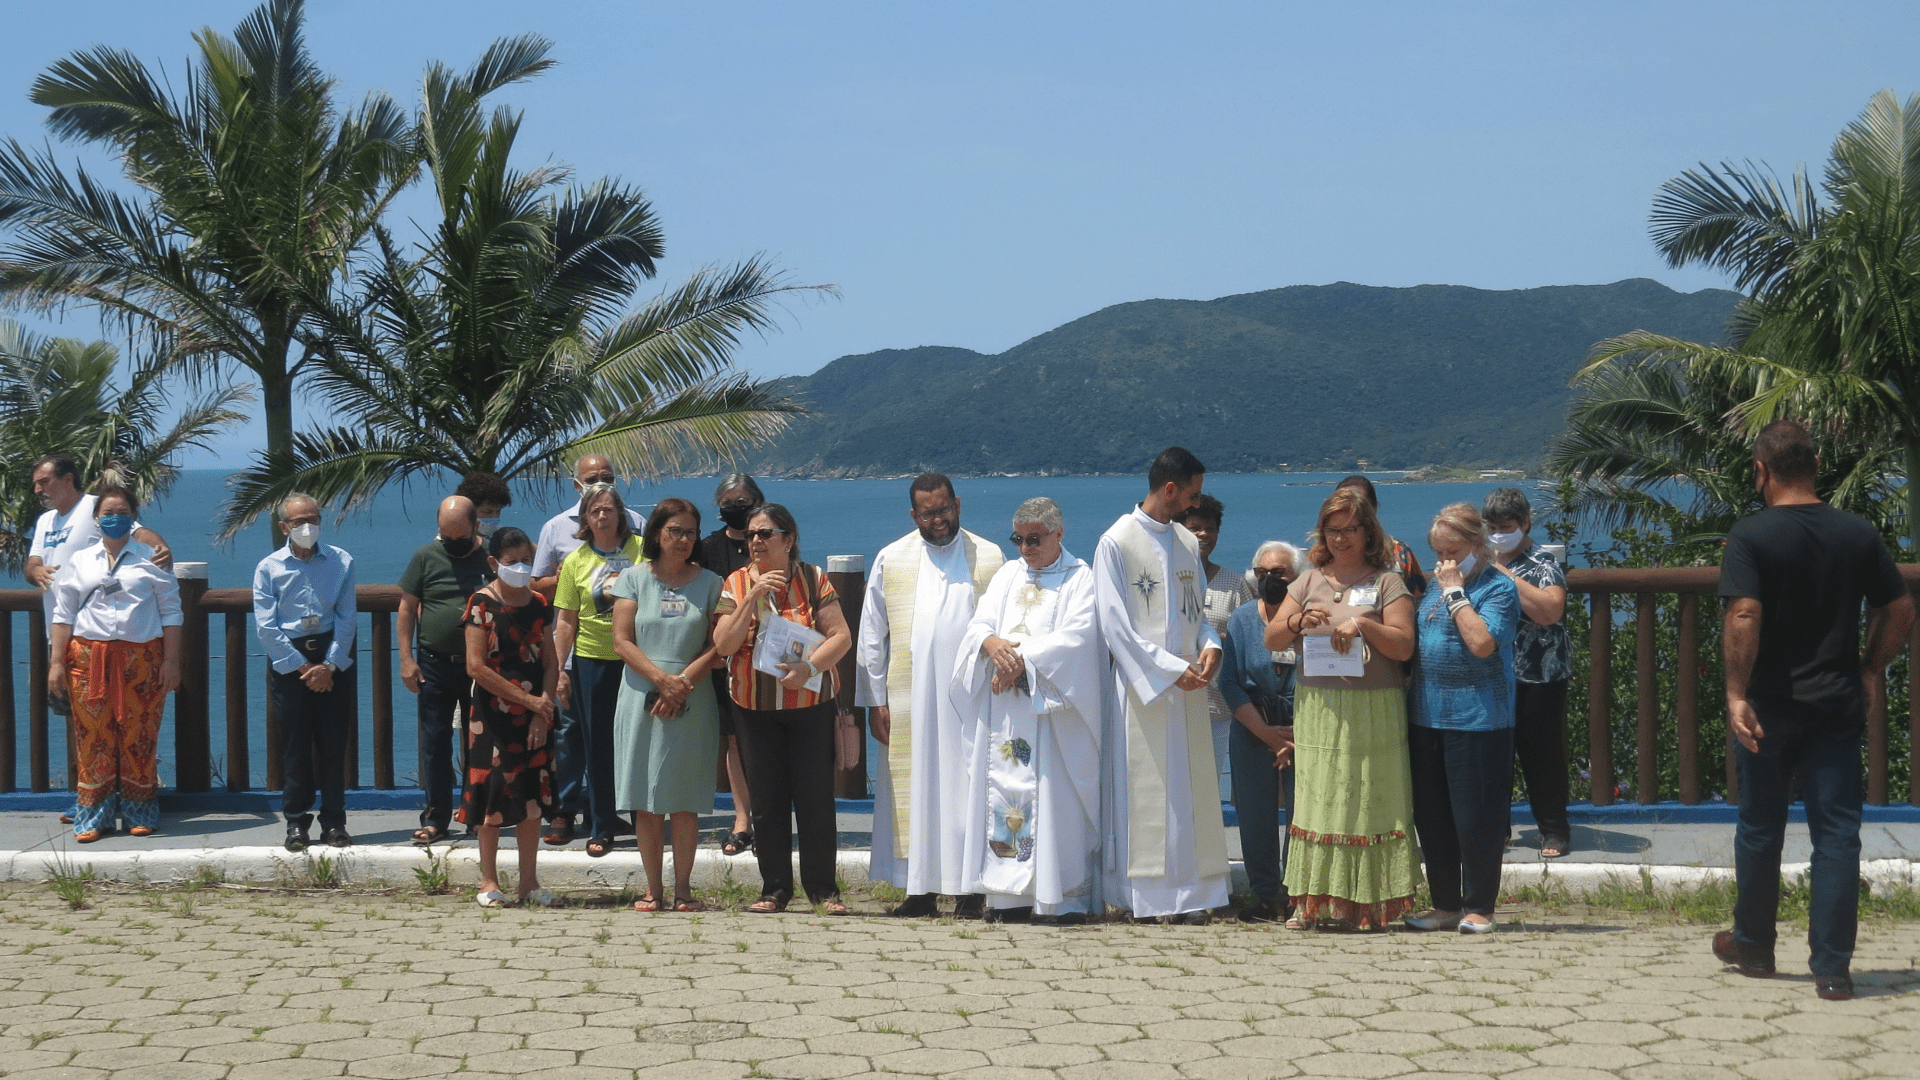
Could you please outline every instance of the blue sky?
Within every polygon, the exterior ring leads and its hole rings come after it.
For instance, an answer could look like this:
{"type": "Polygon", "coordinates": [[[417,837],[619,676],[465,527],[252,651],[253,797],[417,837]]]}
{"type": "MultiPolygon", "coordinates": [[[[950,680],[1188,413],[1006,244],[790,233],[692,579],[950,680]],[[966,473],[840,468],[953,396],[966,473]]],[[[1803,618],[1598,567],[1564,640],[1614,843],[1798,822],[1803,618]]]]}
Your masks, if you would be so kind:
{"type": "MultiPolygon", "coordinates": [[[[311,47],[352,98],[378,87],[411,104],[421,67],[436,57],[463,66],[497,36],[534,30],[556,39],[560,68],[502,97],[525,112],[526,159],[569,162],[585,177],[614,174],[646,187],[667,230],[663,286],[699,266],[768,251],[800,281],[838,284],[842,299],[795,306],[783,333],[740,350],[742,366],[764,374],[808,372],[843,354],[935,343],[995,352],[1102,306],[1150,297],[1197,298],[1340,280],[1382,285],[1448,283],[1500,289],[1652,277],[1685,291],[1724,284],[1716,274],[1666,269],[1647,242],[1646,212],[1657,185],[1698,161],[1755,160],[1782,170],[1822,162],[1833,136],[1881,88],[1915,92],[1920,4],[1746,3],[1465,4],[1181,3],[502,3],[491,0],[311,0],[311,47]]],[[[229,0],[17,5],[0,40],[0,133],[39,141],[42,112],[24,99],[33,75],[69,52],[105,42],[179,71],[198,26],[229,30],[253,5],[229,0]]],[[[96,328],[76,315],[62,332],[92,334],[96,328]]],[[[256,447],[257,434],[238,432],[233,448],[256,447]]]]}

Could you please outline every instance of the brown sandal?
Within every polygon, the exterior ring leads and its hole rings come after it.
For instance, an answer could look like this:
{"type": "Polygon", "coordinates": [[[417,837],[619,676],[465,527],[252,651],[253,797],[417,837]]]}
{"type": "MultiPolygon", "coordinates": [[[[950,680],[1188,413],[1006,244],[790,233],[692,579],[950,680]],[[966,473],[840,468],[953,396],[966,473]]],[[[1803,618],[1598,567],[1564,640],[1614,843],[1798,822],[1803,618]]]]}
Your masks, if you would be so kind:
{"type": "Polygon", "coordinates": [[[632,910],[641,913],[655,913],[661,911],[662,905],[660,898],[651,896],[644,896],[632,904],[632,910]]]}
{"type": "Polygon", "coordinates": [[[411,835],[412,843],[417,846],[429,846],[447,839],[450,834],[448,830],[437,825],[429,825],[415,830],[411,835]]]}
{"type": "Polygon", "coordinates": [[[837,898],[824,900],[820,905],[821,912],[829,916],[846,916],[851,914],[850,910],[844,902],[837,898]]]}
{"type": "Polygon", "coordinates": [[[780,913],[785,911],[788,903],[787,899],[776,896],[765,896],[745,909],[751,913],[780,913]]]}
{"type": "Polygon", "coordinates": [[[704,904],[697,899],[689,897],[675,897],[673,910],[678,913],[694,913],[706,911],[704,904]]]}

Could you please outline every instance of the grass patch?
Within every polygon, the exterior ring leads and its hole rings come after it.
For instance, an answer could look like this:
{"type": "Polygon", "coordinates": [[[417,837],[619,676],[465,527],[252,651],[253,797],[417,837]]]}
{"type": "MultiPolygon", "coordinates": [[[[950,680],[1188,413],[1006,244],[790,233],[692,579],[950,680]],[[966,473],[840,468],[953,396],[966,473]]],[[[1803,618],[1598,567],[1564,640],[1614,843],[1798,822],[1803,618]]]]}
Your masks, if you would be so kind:
{"type": "Polygon", "coordinates": [[[89,898],[96,875],[91,863],[77,868],[65,851],[57,851],[47,866],[49,883],[55,894],[73,910],[80,910],[89,907],[89,898]]]}
{"type": "Polygon", "coordinates": [[[443,895],[451,889],[451,873],[449,865],[451,846],[441,849],[438,853],[429,845],[424,851],[427,864],[424,868],[419,867],[413,868],[419,890],[426,895],[443,895]]]}
{"type": "MultiPolygon", "coordinates": [[[[1729,923],[1737,891],[1732,874],[1715,875],[1696,883],[1660,886],[1647,868],[1641,866],[1636,874],[1611,875],[1595,886],[1577,891],[1546,874],[1541,882],[1507,890],[1502,897],[1503,903],[1522,905],[1551,914],[1581,914],[1580,909],[1625,912],[1686,923],[1729,923]]],[[[1859,915],[1863,920],[1920,921],[1920,890],[1900,885],[1882,895],[1874,893],[1864,878],[1859,884],[1859,915]]],[[[1778,919],[1803,926],[1807,923],[1811,899],[1808,876],[1803,872],[1781,882],[1778,919]]]]}

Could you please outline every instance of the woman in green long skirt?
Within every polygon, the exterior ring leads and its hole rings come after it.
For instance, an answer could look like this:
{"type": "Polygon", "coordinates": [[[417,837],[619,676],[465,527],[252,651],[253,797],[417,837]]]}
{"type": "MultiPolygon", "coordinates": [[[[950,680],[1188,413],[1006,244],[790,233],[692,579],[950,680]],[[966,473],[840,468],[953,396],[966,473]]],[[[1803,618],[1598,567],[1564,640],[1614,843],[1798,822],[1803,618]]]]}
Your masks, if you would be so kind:
{"type": "Polygon", "coordinates": [[[1414,836],[1403,665],[1414,651],[1413,601],[1400,575],[1391,570],[1391,545],[1369,502],[1357,491],[1341,488],[1323,503],[1309,560],[1314,566],[1298,577],[1266,631],[1266,646],[1275,651],[1298,647],[1301,653],[1295,715],[1296,783],[1285,884],[1296,906],[1289,928],[1378,930],[1412,909],[1420,875],[1420,853],[1414,836]]]}

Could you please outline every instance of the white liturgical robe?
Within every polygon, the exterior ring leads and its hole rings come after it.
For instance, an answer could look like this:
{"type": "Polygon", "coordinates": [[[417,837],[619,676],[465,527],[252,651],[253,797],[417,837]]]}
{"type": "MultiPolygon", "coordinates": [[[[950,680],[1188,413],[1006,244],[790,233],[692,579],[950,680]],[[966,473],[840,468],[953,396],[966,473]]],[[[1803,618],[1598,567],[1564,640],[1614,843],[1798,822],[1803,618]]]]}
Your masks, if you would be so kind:
{"type": "Polygon", "coordinates": [[[967,821],[969,846],[980,855],[981,874],[974,891],[986,893],[989,908],[1033,907],[1038,914],[1090,913],[1101,906],[1098,888],[1101,706],[1106,652],[1096,622],[1092,568],[1063,549],[1052,565],[1036,572],[1021,559],[1004,564],[981,598],[957,659],[953,691],[955,706],[976,723],[976,766],[967,821]],[[1025,682],[996,695],[990,688],[998,666],[979,651],[990,636],[1016,643],[1025,665],[1025,682]]]}
{"type": "Polygon", "coordinates": [[[1222,648],[1218,636],[1204,619],[1205,578],[1194,537],[1181,525],[1157,522],[1138,508],[1118,520],[1100,539],[1094,562],[1097,618],[1114,666],[1103,735],[1107,772],[1105,869],[1112,886],[1108,899],[1144,918],[1222,907],[1228,901],[1229,870],[1205,690],[1179,691],[1174,684],[1205,650],[1222,648]]]}
{"type": "Polygon", "coordinates": [[[946,546],[930,545],[915,530],[881,550],[870,573],[862,611],[856,658],[862,673],[855,704],[890,707],[892,731],[883,766],[874,771],[875,806],[869,877],[889,881],[912,895],[931,893],[962,895],[970,892],[979,873],[979,858],[966,847],[966,812],[975,730],[954,708],[949,691],[956,659],[977,599],[1005,560],[998,546],[964,530],[946,546]]]}

